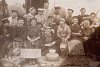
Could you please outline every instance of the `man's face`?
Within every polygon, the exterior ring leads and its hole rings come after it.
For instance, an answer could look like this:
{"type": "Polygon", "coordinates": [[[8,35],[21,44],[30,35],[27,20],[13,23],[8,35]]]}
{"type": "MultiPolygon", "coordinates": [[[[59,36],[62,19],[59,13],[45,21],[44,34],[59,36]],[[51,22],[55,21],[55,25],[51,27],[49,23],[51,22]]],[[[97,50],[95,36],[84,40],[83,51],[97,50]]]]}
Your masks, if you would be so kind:
{"type": "Polygon", "coordinates": [[[57,14],[59,14],[60,10],[61,9],[56,9],[55,12],[57,14]]]}
{"type": "Polygon", "coordinates": [[[59,24],[59,25],[64,26],[65,24],[65,22],[64,21],[60,21],[59,24]]]}
{"type": "Polygon", "coordinates": [[[68,10],[69,17],[70,16],[72,16],[73,12],[70,10],[68,10]]]}
{"type": "Polygon", "coordinates": [[[34,28],[36,25],[36,21],[34,20],[33,21],[32,19],[31,24],[34,28]]]}
{"type": "Polygon", "coordinates": [[[44,6],[45,9],[48,9],[49,8],[49,4],[47,3],[45,3],[44,6]]]}
{"type": "Polygon", "coordinates": [[[43,15],[43,11],[38,11],[39,16],[40,15],[43,15]]]}
{"type": "Polygon", "coordinates": [[[51,36],[51,28],[50,30],[49,28],[45,30],[45,35],[50,36],[51,36]]]}
{"type": "Polygon", "coordinates": [[[86,11],[85,9],[83,10],[81,10],[81,15],[85,15],[86,11]]]}
{"type": "Polygon", "coordinates": [[[12,15],[12,17],[17,17],[17,12],[13,12],[12,15]]]}
{"type": "Polygon", "coordinates": [[[78,19],[76,18],[73,19],[73,24],[78,24],[78,19]]]}
{"type": "Polygon", "coordinates": [[[18,26],[19,25],[21,27],[23,27],[24,23],[24,20],[19,20],[18,26]]]}
{"type": "Polygon", "coordinates": [[[90,19],[92,20],[96,17],[95,14],[91,14],[93,15],[90,15],[90,19]]]}
{"type": "Polygon", "coordinates": [[[35,15],[36,11],[37,10],[33,9],[29,12],[33,15],[35,15]]]}
{"type": "Polygon", "coordinates": [[[20,51],[19,46],[20,48],[19,44],[16,43],[17,45],[15,49],[17,50],[13,50],[13,54],[14,56],[18,56],[20,53],[20,51]]]}
{"type": "Polygon", "coordinates": [[[83,25],[84,23],[85,28],[88,28],[90,25],[90,21],[88,20],[84,20],[83,25]]]}
{"type": "Polygon", "coordinates": [[[49,23],[50,22],[53,22],[53,16],[52,18],[48,18],[49,23]]]}

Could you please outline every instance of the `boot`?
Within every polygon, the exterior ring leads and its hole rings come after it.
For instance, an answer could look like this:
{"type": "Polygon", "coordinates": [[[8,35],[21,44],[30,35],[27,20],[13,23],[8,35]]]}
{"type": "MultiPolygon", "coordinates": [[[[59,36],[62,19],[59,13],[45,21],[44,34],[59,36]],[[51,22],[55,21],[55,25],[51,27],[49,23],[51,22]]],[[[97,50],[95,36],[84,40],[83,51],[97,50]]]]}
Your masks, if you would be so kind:
{"type": "Polygon", "coordinates": [[[66,50],[65,49],[61,49],[61,53],[60,53],[62,58],[66,58],[66,50]]]}

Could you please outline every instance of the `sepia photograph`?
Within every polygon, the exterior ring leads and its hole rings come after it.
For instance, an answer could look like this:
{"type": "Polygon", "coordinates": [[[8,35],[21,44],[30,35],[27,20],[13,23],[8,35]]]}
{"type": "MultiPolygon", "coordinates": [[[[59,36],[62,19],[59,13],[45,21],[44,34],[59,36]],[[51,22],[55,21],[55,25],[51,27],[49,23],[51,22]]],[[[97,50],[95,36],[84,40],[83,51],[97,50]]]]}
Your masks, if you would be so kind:
{"type": "Polygon", "coordinates": [[[0,0],[0,67],[100,67],[100,0],[0,0]]]}

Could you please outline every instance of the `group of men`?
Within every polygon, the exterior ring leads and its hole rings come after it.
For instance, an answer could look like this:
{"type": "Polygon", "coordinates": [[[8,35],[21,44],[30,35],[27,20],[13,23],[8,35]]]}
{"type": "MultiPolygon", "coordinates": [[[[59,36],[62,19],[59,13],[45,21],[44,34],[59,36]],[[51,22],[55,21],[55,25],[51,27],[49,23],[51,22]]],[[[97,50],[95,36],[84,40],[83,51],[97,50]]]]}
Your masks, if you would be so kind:
{"type": "MultiPolygon", "coordinates": [[[[7,18],[2,20],[2,25],[0,27],[0,57],[5,57],[5,55],[7,55],[11,54],[11,51],[16,48],[36,49],[41,49],[42,51],[42,55],[46,55],[44,54],[48,53],[49,49],[55,49],[62,57],[66,57],[67,55],[71,55],[71,54],[71,52],[75,50],[75,51],[81,53],[79,52],[84,52],[84,49],[86,54],[88,52],[85,49],[89,48],[87,46],[82,44],[82,42],[87,41],[91,36],[91,34],[95,32],[95,30],[99,27],[100,23],[97,17],[96,18],[96,13],[92,12],[90,15],[86,14],[86,10],[85,8],[81,8],[80,10],[80,14],[77,16],[73,16],[74,11],[73,9],[69,9],[68,8],[67,13],[69,13],[62,16],[60,12],[61,8],[60,6],[54,7],[54,12],[50,12],[49,7],[49,3],[44,3],[44,9],[38,9],[38,12],[35,11],[37,10],[33,7],[32,6],[29,10],[29,13],[23,16],[24,17],[19,17],[17,16],[18,12],[14,10],[12,10],[12,14],[11,16],[7,18]],[[77,46],[73,47],[74,42],[76,46],[78,43],[78,48],[77,46]]],[[[72,54],[72,55],[76,55],[74,54],[72,54]]]]}

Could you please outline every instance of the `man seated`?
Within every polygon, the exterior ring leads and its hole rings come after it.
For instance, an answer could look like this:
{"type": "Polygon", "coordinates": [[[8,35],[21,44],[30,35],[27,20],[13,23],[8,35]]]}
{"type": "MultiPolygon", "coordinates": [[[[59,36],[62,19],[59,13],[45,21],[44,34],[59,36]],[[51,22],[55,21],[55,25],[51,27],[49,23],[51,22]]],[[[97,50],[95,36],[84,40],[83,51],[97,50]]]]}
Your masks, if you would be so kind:
{"type": "Polygon", "coordinates": [[[71,34],[71,30],[69,26],[65,23],[65,19],[61,18],[59,24],[57,32],[58,37],[60,38],[62,42],[60,44],[60,50],[61,56],[65,58],[67,55],[68,57],[68,42],[71,34]]]}
{"type": "Polygon", "coordinates": [[[82,21],[81,26],[82,32],[81,32],[83,39],[84,40],[88,40],[89,39],[91,34],[92,34],[92,30],[90,20],[89,22],[89,17],[87,16],[85,17],[84,15],[83,19],[83,23],[82,21]]]}
{"type": "Polygon", "coordinates": [[[71,25],[71,29],[72,33],[71,36],[71,40],[70,40],[68,45],[69,51],[69,55],[71,56],[82,55],[86,54],[84,52],[84,50],[81,37],[81,28],[79,24],[78,23],[78,18],[79,17],[75,16],[73,18],[73,24],[71,25]]]}
{"type": "Polygon", "coordinates": [[[91,50],[89,49],[93,46],[91,44],[87,44],[87,41],[91,38],[92,30],[90,22],[88,17],[86,15],[84,18],[83,16],[83,21],[81,25],[81,29],[82,29],[81,33],[83,41],[84,50],[86,55],[89,55],[91,50]]]}
{"type": "Polygon", "coordinates": [[[21,63],[22,62],[26,60],[20,57],[20,49],[18,48],[16,48],[12,50],[10,55],[7,55],[5,58],[1,59],[3,66],[18,66],[19,67],[21,63]]]}
{"type": "Polygon", "coordinates": [[[55,37],[54,34],[54,29],[51,29],[51,27],[46,27],[44,35],[43,45],[44,43],[42,51],[44,52],[42,52],[44,56],[45,55],[49,52],[49,49],[55,49],[55,47],[56,41],[54,37],[55,37]]]}
{"type": "Polygon", "coordinates": [[[78,25],[79,20],[78,22],[78,17],[76,16],[74,16],[72,21],[73,21],[72,25],[70,26],[71,28],[72,33],[71,37],[72,39],[75,38],[80,38],[81,34],[81,28],[79,24],[78,25]]]}

